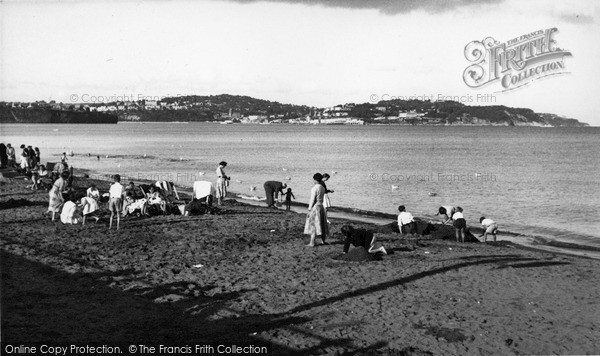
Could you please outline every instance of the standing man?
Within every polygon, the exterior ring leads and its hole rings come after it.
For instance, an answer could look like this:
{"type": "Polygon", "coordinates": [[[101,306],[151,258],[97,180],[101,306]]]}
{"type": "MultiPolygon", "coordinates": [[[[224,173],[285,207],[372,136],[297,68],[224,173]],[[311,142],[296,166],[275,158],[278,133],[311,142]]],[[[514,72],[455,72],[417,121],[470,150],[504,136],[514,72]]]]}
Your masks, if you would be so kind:
{"type": "Polygon", "coordinates": [[[275,199],[277,199],[280,193],[283,195],[283,190],[288,186],[282,182],[272,181],[266,181],[263,186],[264,186],[267,202],[267,207],[272,207],[276,208],[275,203],[275,199]]]}
{"type": "Polygon", "coordinates": [[[228,181],[231,179],[225,173],[223,169],[227,166],[227,162],[221,161],[216,171],[217,178],[216,189],[216,193],[217,201],[218,205],[222,205],[223,199],[227,196],[227,191],[228,181]]]}
{"type": "Polygon", "coordinates": [[[114,177],[114,183],[110,186],[109,193],[110,198],[109,201],[109,210],[111,214],[110,216],[109,229],[113,228],[112,227],[113,221],[113,216],[117,215],[116,216],[116,229],[119,230],[120,220],[122,205],[122,200],[124,193],[124,187],[120,183],[120,175],[116,174],[114,177]]]}
{"type": "Polygon", "coordinates": [[[16,165],[16,159],[15,150],[12,146],[11,144],[7,144],[7,150],[8,162],[7,162],[9,167],[14,168],[16,165]]]}

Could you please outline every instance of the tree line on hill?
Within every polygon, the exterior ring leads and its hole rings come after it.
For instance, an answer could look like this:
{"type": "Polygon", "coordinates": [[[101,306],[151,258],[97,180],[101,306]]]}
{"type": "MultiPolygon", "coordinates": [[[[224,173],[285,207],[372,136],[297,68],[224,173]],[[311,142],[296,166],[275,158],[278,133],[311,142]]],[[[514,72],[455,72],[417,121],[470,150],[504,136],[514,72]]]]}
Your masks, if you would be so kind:
{"type": "MultiPolygon", "coordinates": [[[[427,122],[441,124],[468,124],[517,126],[521,125],[558,126],[588,126],[575,119],[564,118],[553,114],[539,114],[528,108],[513,108],[500,105],[480,106],[470,106],[454,101],[404,100],[397,99],[371,103],[351,104],[341,105],[346,116],[363,120],[368,124],[384,118],[393,118],[408,112],[413,113],[415,117],[405,122],[416,124],[427,122]]],[[[196,95],[161,98],[159,105],[149,109],[143,101],[111,113],[119,116],[119,120],[162,121],[207,121],[233,119],[255,115],[271,120],[278,119],[285,120],[311,116],[321,116],[327,110],[310,106],[287,104],[244,96],[221,94],[223,95],[200,96],[196,95]]],[[[15,107],[14,103],[0,102],[0,122],[28,122],[31,118],[31,105],[15,107]]],[[[51,110],[36,101],[35,110],[51,110]]],[[[87,104],[85,110],[95,110],[100,104],[87,104]]],[[[113,104],[117,107],[125,107],[124,103],[101,103],[104,105],[113,104]]],[[[72,110],[72,105],[66,110],[72,110]]]]}

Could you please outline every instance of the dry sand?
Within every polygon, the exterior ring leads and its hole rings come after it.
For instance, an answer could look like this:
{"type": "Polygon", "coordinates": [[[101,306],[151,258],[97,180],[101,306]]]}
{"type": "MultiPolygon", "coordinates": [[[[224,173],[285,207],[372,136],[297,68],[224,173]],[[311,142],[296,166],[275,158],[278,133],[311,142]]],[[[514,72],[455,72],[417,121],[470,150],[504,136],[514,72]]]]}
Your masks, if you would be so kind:
{"type": "Polygon", "coordinates": [[[484,244],[401,237],[386,228],[358,222],[353,226],[371,229],[391,254],[379,261],[353,262],[336,260],[343,248],[339,228],[348,221],[333,218],[331,244],[314,248],[305,247],[308,238],[302,234],[305,215],[227,201],[219,214],[193,217],[163,216],[122,220],[121,231],[108,231],[106,218],[95,224],[69,226],[50,221],[47,211],[47,191],[27,191],[23,179],[14,179],[12,183],[2,183],[0,200],[2,293],[1,298],[2,351],[8,345],[97,345],[120,346],[123,354],[129,354],[128,345],[191,347],[226,345],[265,347],[273,354],[439,355],[600,354],[600,261],[522,248],[509,243],[484,244]]]}

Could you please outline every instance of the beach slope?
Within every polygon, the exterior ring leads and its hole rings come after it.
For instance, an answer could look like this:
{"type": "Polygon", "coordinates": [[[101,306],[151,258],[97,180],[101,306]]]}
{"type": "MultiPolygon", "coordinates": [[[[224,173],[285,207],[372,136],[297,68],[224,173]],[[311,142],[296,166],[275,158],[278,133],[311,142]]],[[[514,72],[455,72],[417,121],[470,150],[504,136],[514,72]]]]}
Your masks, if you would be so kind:
{"type": "Polygon", "coordinates": [[[246,347],[248,351],[267,351],[271,354],[445,355],[574,354],[600,354],[600,264],[597,260],[520,248],[510,243],[483,244],[475,243],[462,244],[425,237],[403,238],[385,227],[355,221],[354,226],[373,230],[390,254],[379,261],[355,262],[337,260],[343,248],[339,228],[349,221],[331,218],[333,234],[328,245],[308,249],[303,231],[305,215],[243,204],[229,199],[216,215],[133,218],[121,221],[121,231],[108,230],[106,218],[95,224],[69,226],[50,221],[47,209],[47,192],[26,190],[25,181],[14,177],[11,182],[2,182],[0,199],[1,247],[1,304],[2,350],[8,345],[95,345],[119,348],[126,355],[131,345],[189,347],[197,354],[208,354],[201,346],[220,347],[246,347]]]}

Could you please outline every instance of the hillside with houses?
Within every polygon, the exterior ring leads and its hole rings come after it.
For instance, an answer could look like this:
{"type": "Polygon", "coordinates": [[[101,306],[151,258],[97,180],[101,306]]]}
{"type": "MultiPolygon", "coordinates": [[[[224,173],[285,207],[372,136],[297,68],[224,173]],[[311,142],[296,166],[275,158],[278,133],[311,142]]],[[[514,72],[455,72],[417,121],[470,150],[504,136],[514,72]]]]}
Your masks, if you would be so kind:
{"type": "Polygon", "coordinates": [[[224,123],[267,124],[277,123],[298,124],[362,125],[367,124],[426,125],[471,125],[512,126],[557,126],[580,127],[588,125],[577,120],[548,113],[536,113],[531,109],[500,106],[470,106],[454,101],[391,100],[374,103],[348,103],[325,108],[288,104],[242,96],[224,94],[212,96],[183,96],[159,98],[147,98],[135,101],[121,101],[94,103],[63,103],[38,101],[26,103],[18,102],[0,102],[0,122],[6,123],[17,122],[37,122],[31,119],[37,113],[48,111],[106,113],[117,116],[119,121],[214,122],[224,123]]]}

